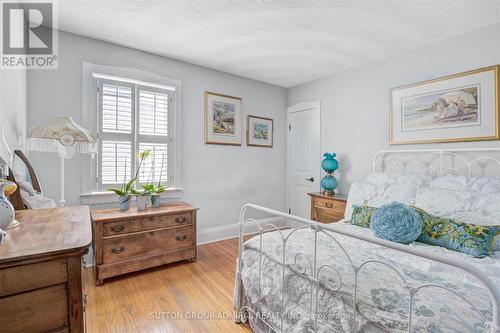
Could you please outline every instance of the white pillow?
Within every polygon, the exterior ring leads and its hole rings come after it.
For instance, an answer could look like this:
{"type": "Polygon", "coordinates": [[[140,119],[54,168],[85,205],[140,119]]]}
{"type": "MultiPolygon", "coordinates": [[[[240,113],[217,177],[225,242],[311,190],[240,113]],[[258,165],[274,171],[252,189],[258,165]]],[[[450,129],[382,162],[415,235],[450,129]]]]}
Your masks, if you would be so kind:
{"type": "Polygon", "coordinates": [[[394,175],[387,173],[375,173],[367,176],[363,182],[356,182],[351,185],[349,192],[346,206],[345,219],[350,220],[352,216],[353,205],[366,205],[374,207],[378,207],[395,201],[410,205],[414,205],[417,191],[419,187],[430,182],[433,178],[428,175],[394,175]]]}

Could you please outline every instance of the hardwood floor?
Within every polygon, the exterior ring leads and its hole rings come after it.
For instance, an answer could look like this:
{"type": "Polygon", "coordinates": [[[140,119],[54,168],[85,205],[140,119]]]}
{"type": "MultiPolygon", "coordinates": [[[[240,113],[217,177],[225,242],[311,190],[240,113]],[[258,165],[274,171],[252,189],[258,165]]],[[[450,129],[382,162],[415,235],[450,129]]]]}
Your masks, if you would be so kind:
{"type": "Polygon", "coordinates": [[[122,333],[139,332],[252,332],[248,326],[234,323],[232,299],[237,248],[237,238],[204,245],[198,246],[198,260],[194,262],[185,261],[106,280],[103,286],[94,286],[94,267],[89,267],[86,273],[88,301],[86,316],[87,332],[118,332],[122,333]],[[210,316],[216,316],[212,319],[206,319],[210,316]]]}

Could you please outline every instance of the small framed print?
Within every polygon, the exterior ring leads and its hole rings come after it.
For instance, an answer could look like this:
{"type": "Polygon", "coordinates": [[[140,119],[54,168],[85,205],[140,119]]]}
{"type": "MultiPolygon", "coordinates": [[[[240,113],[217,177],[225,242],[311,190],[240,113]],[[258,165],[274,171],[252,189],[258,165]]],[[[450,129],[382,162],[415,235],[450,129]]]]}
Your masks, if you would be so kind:
{"type": "Polygon", "coordinates": [[[269,147],[269,148],[273,147],[273,119],[249,115],[247,118],[247,146],[269,147]]]}
{"type": "Polygon", "coordinates": [[[205,143],[208,144],[235,145],[241,145],[242,137],[242,99],[238,97],[234,97],[210,92],[205,92],[205,143]]]}

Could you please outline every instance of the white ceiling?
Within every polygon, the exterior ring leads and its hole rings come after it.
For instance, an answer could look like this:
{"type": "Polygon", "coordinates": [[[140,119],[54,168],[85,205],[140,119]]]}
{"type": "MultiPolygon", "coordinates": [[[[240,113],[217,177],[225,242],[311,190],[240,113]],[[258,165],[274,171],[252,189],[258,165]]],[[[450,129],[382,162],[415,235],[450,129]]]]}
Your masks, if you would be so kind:
{"type": "Polygon", "coordinates": [[[494,23],[500,22],[500,0],[281,0],[59,0],[59,27],[63,30],[181,60],[285,87],[290,87],[334,74],[339,71],[369,63],[494,23]]]}

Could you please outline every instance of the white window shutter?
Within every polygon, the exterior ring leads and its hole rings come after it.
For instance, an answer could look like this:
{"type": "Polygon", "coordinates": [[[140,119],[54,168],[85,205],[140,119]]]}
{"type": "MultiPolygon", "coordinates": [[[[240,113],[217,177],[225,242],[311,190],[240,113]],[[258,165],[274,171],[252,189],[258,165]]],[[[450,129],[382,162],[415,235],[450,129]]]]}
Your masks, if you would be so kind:
{"type": "Polygon", "coordinates": [[[121,184],[131,179],[132,151],[132,147],[131,142],[103,141],[101,147],[101,184],[121,184]]]}
{"type": "Polygon", "coordinates": [[[100,150],[96,165],[97,179],[97,190],[103,191],[111,187],[118,187],[132,178],[139,162],[137,158],[139,152],[147,149],[151,150],[151,154],[143,163],[139,171],[138,183],[156,183],[160,182],[167,185],[174,182],[173,177],[174,170],[170,170],[172,157],[170,153],[171,142],[170,119],[170,108],[173,99],[171,90],[132,82],[98,77],[97,82],[99,89],[99,136],[100,150]]]}
{"type": "Polygon", "coordinates": [[[132,133],[132,110],[133,96],[131,87],[104,83],[102,86],[101,100],[102,106],[101,118],[103,132],[118,133],[132,133]]]}
{"type": "Polygon", "coordinates": [[[139,145],[139,150],[141,151],[148,150],[152,151],[148,159],[144,161],[139,174],[139,182],[144,183],[148,182],[151,183],[157,183],[160,181],[164,184],[168,179],[168,144],[145,143],[141,142],[139,145]]]}
{"type": "Polygon", "coordinates": [[[139,113],[140,135],[168,136],[168,113],[169,101],[168,94],[139,88],[139,113]]]}

